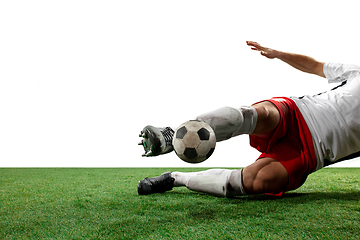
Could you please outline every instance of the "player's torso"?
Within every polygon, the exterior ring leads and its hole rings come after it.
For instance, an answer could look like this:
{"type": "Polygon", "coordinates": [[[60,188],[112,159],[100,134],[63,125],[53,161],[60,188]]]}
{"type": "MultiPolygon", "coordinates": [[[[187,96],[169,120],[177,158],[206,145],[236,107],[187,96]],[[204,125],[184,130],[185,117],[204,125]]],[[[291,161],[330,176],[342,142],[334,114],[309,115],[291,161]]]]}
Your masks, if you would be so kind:
{"type": "Polygon", "coordinates": [[[340,86],[333,90],[314,96],[307,96],[298,99],[294,99],[305,119],[313,136],[315,147],[319,158],[334,161],[351,154],[360,151],[360,74],[355,74],[340,86]]]}

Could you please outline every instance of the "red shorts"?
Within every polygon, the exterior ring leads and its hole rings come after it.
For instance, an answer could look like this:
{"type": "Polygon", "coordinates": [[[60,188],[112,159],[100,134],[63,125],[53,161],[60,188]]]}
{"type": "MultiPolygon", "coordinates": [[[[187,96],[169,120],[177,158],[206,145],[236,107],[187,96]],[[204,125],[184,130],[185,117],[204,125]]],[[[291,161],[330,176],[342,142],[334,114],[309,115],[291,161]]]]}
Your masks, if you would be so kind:
{"type": "Polygon", "coordinates": [[[310,131],[300,111],[293,100],[283,97],[279,98],[273,98],[269,100],[265,100],[274,104],[278,109],[280,113],[280,122],[272,136],[268,137],[254,136],[250,135],[250,145],[258,150],[262,153],[259,158],[269,157],[276,160],[282,164],[288,172],[289,181],[284,191],[289,191],[299,188],[305,181],[308,175],[316,170],[316,165],[317,163],[312,138],[310,131]]]}

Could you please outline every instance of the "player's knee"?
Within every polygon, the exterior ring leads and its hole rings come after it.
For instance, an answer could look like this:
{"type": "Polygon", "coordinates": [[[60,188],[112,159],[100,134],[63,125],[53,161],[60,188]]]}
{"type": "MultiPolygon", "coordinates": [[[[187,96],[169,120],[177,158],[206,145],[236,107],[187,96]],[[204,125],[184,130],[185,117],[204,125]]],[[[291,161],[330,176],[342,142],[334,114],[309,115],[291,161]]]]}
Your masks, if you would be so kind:
{"type": "Polygon", "coordinates": [[[253,134],[257,135],[267,133],[273,131],[278,125],[280,121],[280,116],[279,112],[276,107],[271,105],[272,104],[267,102],[262,104],[253,106],[256,110],[258,114],[258,120],[257,125],[253,133],[253,134]]]}
{"type": "Polygon", "coordinates": [[[266,181],[258,176],[257,173],[252,172],[247,170],[243,176],[243,186],[245,191],[249,194],[263,193],[265,189],[266,185],[266,181]]]}

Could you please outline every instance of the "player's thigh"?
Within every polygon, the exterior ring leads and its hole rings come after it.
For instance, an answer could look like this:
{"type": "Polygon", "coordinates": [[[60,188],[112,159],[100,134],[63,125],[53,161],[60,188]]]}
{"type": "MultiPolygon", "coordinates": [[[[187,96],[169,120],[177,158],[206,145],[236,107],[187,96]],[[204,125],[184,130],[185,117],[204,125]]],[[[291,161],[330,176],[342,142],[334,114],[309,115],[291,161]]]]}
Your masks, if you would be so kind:
{"type": "Polygon", "coordinates": [[[279,162],[274,159],[270,158],[261,158],[252,164],[243,169],[243,185],[245,190],[248,194],[269,193],[277,193],[283,191],[288,183],[288,173],[284,166],[279,162]]]}
{"type": "Polygon", "coordinates": [[[253,105],[251,106],[256,109],[258,116],[257,124],[255,129],[252,134],[253,135],[265,135],[271,133],[275,130],[278,125],[280,121],[280,113],[277,107],[272,103],[268,101],[264,101],[253,105]]]}

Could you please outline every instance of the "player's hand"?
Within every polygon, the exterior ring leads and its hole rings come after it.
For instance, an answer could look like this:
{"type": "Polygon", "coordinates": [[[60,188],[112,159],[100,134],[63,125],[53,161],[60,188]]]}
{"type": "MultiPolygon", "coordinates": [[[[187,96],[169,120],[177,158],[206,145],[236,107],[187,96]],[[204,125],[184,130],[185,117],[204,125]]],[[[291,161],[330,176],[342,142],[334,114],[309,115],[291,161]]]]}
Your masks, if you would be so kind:
{"type": "Polygon", "coordinates": [[[268,58],[272,59],[276,57],[278,53],[278,51],[274,50],[275,49],[267,48],[262,46],[256,42],[250,41],[246,41],[247,45],[252,47],[250,48],[253,50],[260,51],[261,55],[262,55],[268,58]]]}

